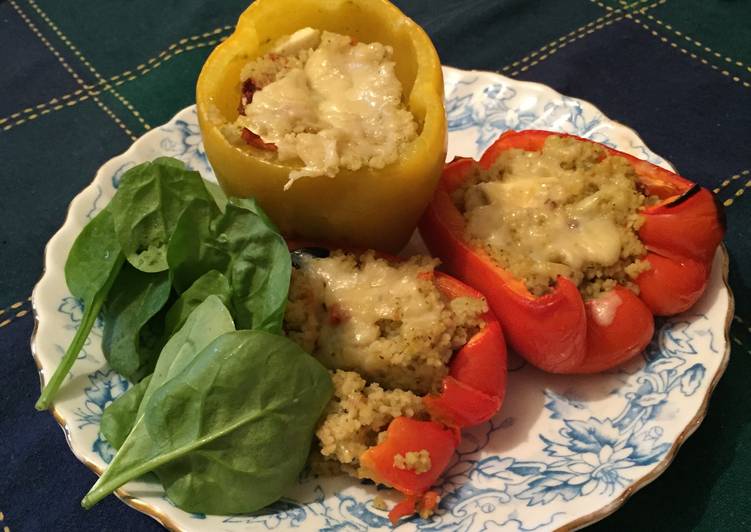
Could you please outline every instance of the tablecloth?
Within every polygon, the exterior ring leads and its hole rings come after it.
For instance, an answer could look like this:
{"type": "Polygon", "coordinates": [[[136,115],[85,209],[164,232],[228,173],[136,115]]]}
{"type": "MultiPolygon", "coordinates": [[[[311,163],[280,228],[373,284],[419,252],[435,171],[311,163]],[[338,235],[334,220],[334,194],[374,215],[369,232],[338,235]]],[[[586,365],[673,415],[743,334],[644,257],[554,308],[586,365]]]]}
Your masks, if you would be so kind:
{"type": "MultiPolygon", "coordinates": [[[[675,164],[684,175],[714,190],[726,209],[729,229],[726,239],[731,261],[730,280],[736,299],[730,364],[713,397],[706,420],[682,448],[667,471],[592,530],[751,530],[751,393],[749,383],[751,372],[751,246],[748,240],[751,217],[751,1],[708,0],[403,0],[395,2],[429,32],[445,65],[491,70],[516,78],[544,83],[563,93],[593,102],[608,116],[636,129],[649,147],[675,164]]],[[[158,530],[160,525],[111,497],[87,513],[78,502],[96,477],[69,452],[63,434],[51,416],[33,409],[40,382],[28,346],[33,323],[28,296],[41,273],[44,244],[62,223],[70,200],[90,181],[100,164],[125,150],[139,136],[193,102],[196,76],[209,51],[229,34],[247,0],[127,0],[0,0],[0,297],[0,525],[4,532],[28,530],[158,530]]]]}

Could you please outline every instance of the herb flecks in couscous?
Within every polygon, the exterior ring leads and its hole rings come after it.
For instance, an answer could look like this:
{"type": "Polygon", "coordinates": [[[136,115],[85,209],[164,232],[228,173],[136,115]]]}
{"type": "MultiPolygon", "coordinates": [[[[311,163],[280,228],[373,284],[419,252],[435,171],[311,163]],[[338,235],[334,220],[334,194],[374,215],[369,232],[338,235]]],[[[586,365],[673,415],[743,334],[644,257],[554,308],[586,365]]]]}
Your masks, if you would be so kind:
{"type": "Polygon", "coordinates": [[[404,389],[420,394],[437,391],[448,370],[447,365],[454,351],[464,344],[481,326],[480,315],[488,309],[483,299],[459,298],[447,302],[430,278],[438,261],[424,257],[414,257],[400,264],[393,264],[369,252],[361,256],[336,252],[331,257],[323,259],[309,259],[301,269],[294,270],[284,327],[289,336],[329,368],[356,371],[369,381],[378,383],[388,389],[404,389]]]}
{"type": "Polygon", "coordinates": [[[638,290],[633,280],[650,265],[642,259],[647,250],[636,234],[643,221],[639,211],[649,199],[638,189],[634,168],[622,157],[608,155],[600,146],[565,137],[550,136],[541,151],[508,150],[502,153],[488,170],[480,170],[453,194],[453,200],[466,219],[468,237],[502,266],[525,281],[527,287],[535,296],[547,293],[559,275],[569,278],[576,284],[585,298],[593,298],[619,284],[638,290]]]}
{"type": "MultiPolygon", "coordinates": [[[[320,473],[331,473],[334,465],[354,476],[369,477],[369,473],[359,466],[359,458],[369,448],[382,442],[391,421],[400,416],[425,420],[430,417],[423,403],[423,395],[439,391],[442,379],[448,374],[448,364],[454,352],[463,346],[482,326],[482,314],[488,311],[484,299],[461,297],[448,300],[433,283],[432,277],[437,261],[426,257],[414,257],[399,263],[390,262],[370,252],[359,255],[335,251],[327,258],[307,257],[293,273],[284,326],[285,334],[331,369],[335,393],[316,432],[321,455],[312,459],[315,470],[320,473]]],[[[402,467],[418,472],[430,471],[430,456],[419,452],[401,455],[402,467]]]]}
{"type": "Polygon", "coordinates": [[[393,419],[398,416],[417,417],[427,417],[426,412],[420,397],[411,392],[402,390],[385,390],[376,383],[367,384],[365,380],[355,372],[337,370],[331,374],[335,392],[316,433],[320,446],[320,451],[323,456],[340,463],[345,471],[355,474],[359,461],[359,456],[369,447],[377,444],[379,436],[393,419]]]}

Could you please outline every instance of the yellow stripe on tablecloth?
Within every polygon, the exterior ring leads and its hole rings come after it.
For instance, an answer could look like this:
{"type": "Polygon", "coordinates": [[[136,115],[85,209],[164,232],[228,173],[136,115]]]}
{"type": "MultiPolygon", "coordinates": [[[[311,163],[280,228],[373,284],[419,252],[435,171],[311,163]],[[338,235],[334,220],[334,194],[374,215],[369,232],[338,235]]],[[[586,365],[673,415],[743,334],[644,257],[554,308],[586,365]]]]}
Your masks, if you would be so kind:
{"type": "Polygon", "coordinates": [[[28,108],[16,112],[4,118],[0,118],[0,125],[3,131],[6,131],[44,115],[76,105],[102,93],[106,89],[95,90],[106,83],[116,87],[133,80],[157,68],[167,61],[185,52],[216,45],[228,36],[223,35],[205,42],[198,42],[200,39],[217,35],[235,26],[223,26],[204,33],[183,38],[136,67],[92,84],[84,84],[82,88],[28,108]]]}
{"type": "Polygon", "coordinates": [[[91,72],[97,78],[99,83],[104,83],[105,90],[109,92],[125,106],[142,125],[145,130],[151,129],[151,127],[129,101],[116,91],[108,81],[104,79],[91,63],[59,28],[39,6],[34,0],[28,0],[29,4],[73,53],[91,72]]]}
{"type": "Polygon", "coordinates": [[[746,70],[751,73],[751,66],[745,64],[739,60],[729,57],[718,52],[684,32],[673,28],[670,24],[666,23],[650,14],[644,14],[648,19],[665,28],[675,34],[675,35],[684,39],[705,52],[711,54],[718,59],[722,59],[726,62],[746,70]]]}
{"type": "Polygon", "coordinates": [[[514,71],[508,74],[510,77],[514,77],[523,72],[547,59],[561,49],[574,42],[594,33],[599,30],[623,19],[623,15],[612,18],[600,17],[605,21],[588,29],[582,28],[579,33],[573,36],[569,39],[553,47],[533,61],[514,71]]]}
{"type": "MultiPolygon", "coordinates": [[[[14,321],[30,314],[28,308],[22,308],[28,304],[31,298],[30,297],[25,300],[16,302],[5,308],[0,310],[0,328],[5,327],[14,321]],[[11,318],[6,316],[11,315],[11,318]]],[[[3,521],[2,512],[0,512],[0,521],[3,521]]]]}
{"type": "Polygon", "coordinates": [[[721,191],[729,186],[736,181],[743,177],[751,175],[751,170],[747,169],[742,171],[735,174],[729,178],[724,180],[719,187],[715,187],[712,191],[716,194],[720,193],[721,191]]]}
{"type": "MultiPolygon", "coordinates": [[[[647,0],[638,0],[629,4],[625,4],[623,8],[611,8],[607,6],[601,6],[608,8],[608,13],[580,27],[528,54],[520,59],[501,68],[499,73],[505,73],[524,63],[530,63],[512,71],[508,75],[513,77],[538,64],[569,44],[623,19],[625,15],[623,10],[629,10],[649,1],[647,0]]],[[[643,13],[665,3],[668,0],[657,0],[648,5],[640,7],[636,12],[643,13]]]]}
{"type": "Polygon", "coordinates": [[[625,17],[633,22],[664,43],[669,44],[672,48],[677,49],[691,58],[709,67],[735,82],[747,88],[751,88],[751,83],[742,79],[738,76],[733,74],[723,67],[717,65],[674,42],[665,36],[660,34],[652,27],[640,19],[630,14],[626,14],[625,17]]]}
{"type": "MultiPolygon", "coordinates": [[[[75,71],[70,66],[65,60],[60,53],[41,32],[37,26],[30,20],[28,16],[18,5],[15,0],[8,0],[10,4],[29,28],[39,39],[44,45],[58,60],[62,65],[81,87],[85,88],[85,83],[75,71]]],[[[133,133],[100,99],[93,95],[91,95],[94,101],[131,139],[135,141],[137,138],[133,133]]],[[[3,127],[4,131],[10,128],[3,127]]]]}

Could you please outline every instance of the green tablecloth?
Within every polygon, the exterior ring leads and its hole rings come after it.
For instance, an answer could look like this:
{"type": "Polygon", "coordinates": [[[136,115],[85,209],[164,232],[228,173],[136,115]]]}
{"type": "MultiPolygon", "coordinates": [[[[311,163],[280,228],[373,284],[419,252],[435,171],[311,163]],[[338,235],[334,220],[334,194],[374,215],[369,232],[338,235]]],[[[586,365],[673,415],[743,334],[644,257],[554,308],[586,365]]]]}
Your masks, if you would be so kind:
{"type": "MultiPolygon", "coordinates": [[[[751,2],[707,0],[616,1],[612,0],[404,0],[396,3],[428,30],[446,65],[492,70],[514,77],[543,82],[566,94],[591,101],[611,117],[635,128],[654,151],[671,160],[684,175],[714,189],[728,213],[732,287],[738,304],[731,332],[732,354],[729,367],[715,394],[706,420],[664,475],[632,497],[621,510],[594,528],[633,530],[751,530],[751,393],[749,389],[751,330],[751,248],[748,241],[751,205],[751,101],[751,2]]],[[[74,458],[50,415],[33,411],[39,383],[28,345],[32,325],[28,297],[41,272],[43,245],[62,223],[69,202],[107,159],[125,150],[139,135],[169,119],[177,111],[193,102],[196,76],[209,51],[228,34],[247,0],[202,1],[0,0],[0,214],[0,352],[5,363],[0,378],[0,523],[4,530],[156,530],[158,525],[112,498],[86,514],[77,505],[94,476],[74,458]]]]}

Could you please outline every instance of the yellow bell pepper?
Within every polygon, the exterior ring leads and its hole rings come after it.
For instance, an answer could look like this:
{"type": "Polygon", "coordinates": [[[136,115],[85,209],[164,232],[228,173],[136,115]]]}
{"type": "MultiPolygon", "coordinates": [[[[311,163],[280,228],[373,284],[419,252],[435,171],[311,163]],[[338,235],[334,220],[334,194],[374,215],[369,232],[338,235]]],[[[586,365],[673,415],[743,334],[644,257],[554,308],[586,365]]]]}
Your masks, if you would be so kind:
{"type": "Polygon", "coordinates": [[[351,247],[372,248],[395,252],[407,242],[431,196],[441,174],[446,152],[447,133],[443,97],[443,79],[438,55],[427,34],[387,0],[256,0],[240,17],[234,33],[211,53],[200,74],[197,86],[197,109],[205,150],[222,188],[231,196],[255,197],[285,235],[292,238],[331,242],[351,247]],[[356,171],[341,169],[335,177],[318,176],[300,179],[285,191],[289,173],[302,164],[279,162],[274,154],[251,146],[238,146],[229,142],[219,128],[237,118],[241,92],[240,71],[248,61],[267,52],[278,37],[291,34],[306,26],[351,36],[362,42],[379,42],[393,47],[396,74],[402,85],[406,104],[416,119],[419,135],[404,148],[398,161],[380,170],[365,167],[356,171]]]}

